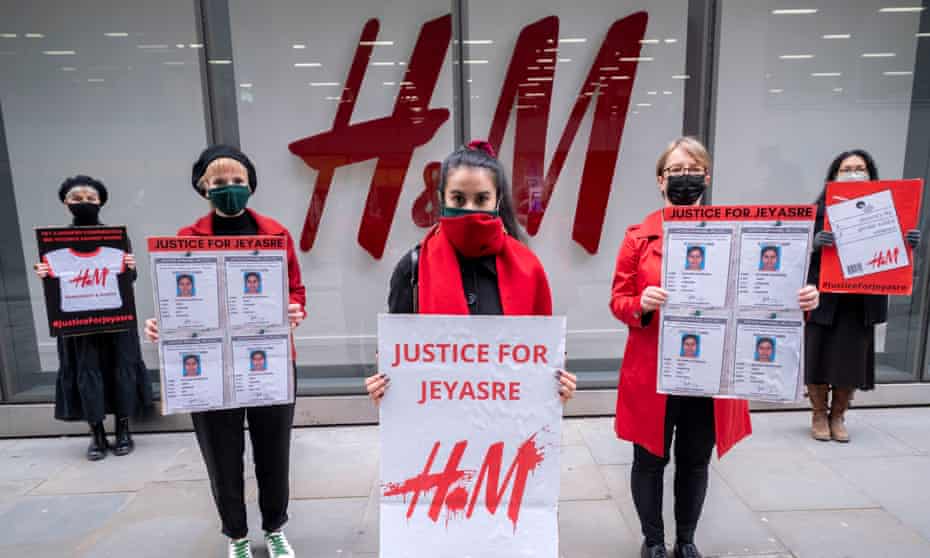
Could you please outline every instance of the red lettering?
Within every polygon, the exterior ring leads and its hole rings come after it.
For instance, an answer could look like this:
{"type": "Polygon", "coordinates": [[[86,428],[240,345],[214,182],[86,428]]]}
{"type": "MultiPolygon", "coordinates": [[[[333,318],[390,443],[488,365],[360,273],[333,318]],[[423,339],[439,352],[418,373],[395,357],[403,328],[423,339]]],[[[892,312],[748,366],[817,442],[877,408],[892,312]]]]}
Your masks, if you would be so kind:
{"type": "Polygon", "coordinates": [[[459,397],[460,400],[463,400],[467,398],[473,400],[475,399],[474,389],[472,383],[473,382],[464,382],[463,384],[461,393],[459,397]]]}
{"type": "Polygon", "coordinates": [[[440,399],[442,396],[441,390],[442,382],[438,381],[430,381],[430,399],[440,399]]]}
{"type": "Polygon", "coordinates": [[[526,344],[515,345],[513,352],[513,358],[515,362],[520,363],[526,363],[530,358],[530,349],[526,344]]]}
{"type": "Polygon", "coordinates": [[[492,382],[492,390],[493,394],[492,399],[496,400],[500,399],[501,400],[505,399],[504,392],[505,387],[503,383],[499,382],[492,382]]]}
{"type": "Polygon", "coordinates": [[[444,381],[443,384],[447,391],[449,400],[455,399],[454,392],[458,382],[454,382],[450,383],[444,381]]]}
{"type": "Polygon", "coordinates": [[[540,363],[547,364],[547,347],[544,345],[535,345],[534,350],[533,361],[535,365],[540,363]]]}
{"type": "Polygon", "coordinates": [[[509,400],[520,400],[520,382],[509,382],[509,400]]]}
{"type": "Polygon", "coordinates": [[[477,399],[483,401],[488,399],[489,395],[487,382],[479,382],[477,387],[478,395],[477,399]]]}

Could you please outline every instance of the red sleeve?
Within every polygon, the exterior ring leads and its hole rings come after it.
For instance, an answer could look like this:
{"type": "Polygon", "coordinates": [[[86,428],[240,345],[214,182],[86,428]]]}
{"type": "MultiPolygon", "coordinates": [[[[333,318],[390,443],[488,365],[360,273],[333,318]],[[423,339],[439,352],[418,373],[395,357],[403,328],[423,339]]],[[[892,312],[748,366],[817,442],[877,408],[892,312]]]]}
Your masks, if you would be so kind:
{"type": "Polygon", "coordinates": [[[644,326],[641,321],[642,313],[640,298],[641,292],[637,291],[636,280],[640,257],[644,243],[634,238],[628,230],[618,256],[611,291],[610,308],[614,316],[629,326],[640,328],[644,326]]]}
{"type": "Polygon", "coordinates": [[[49,268],[48,277],[54,278],[55,276],[54,268],[52,266],[46,255],[43,255],[41,259],[42,259],[42,262],[46,264],[49,268]]]}
{"type": "Polygon", "coordinates": [[[288,270],[289,284],[289,302],[293,304],[299,304],[306,314],[306,289],[302,282],[301,271],[293,240],[289,232],[285,231],[288,270]]]}

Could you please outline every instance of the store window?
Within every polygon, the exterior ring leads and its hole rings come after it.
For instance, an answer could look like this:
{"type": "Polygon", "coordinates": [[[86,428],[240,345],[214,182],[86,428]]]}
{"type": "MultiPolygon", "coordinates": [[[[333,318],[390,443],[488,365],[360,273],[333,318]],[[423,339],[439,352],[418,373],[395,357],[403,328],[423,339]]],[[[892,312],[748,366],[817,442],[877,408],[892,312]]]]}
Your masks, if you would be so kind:
{"type": "MultiPolygon", "coordinates": [[[[4,246],[4,256],[15,252],[19,261],[2,260],[4,286],[23,285],[19,291],[7,289],[3,303],[10,330],[4,346],[4,361],[10,365],[4,383],[7,397],[14,401],[52,401],[58,364],[55,340],[49,337],[41,285],[31,272],[36,256],[34,226],[69,224],[70,216],[56,197],[63,178],[83,173],[99,178],[108,186],[110,201],[100,214],[104,222],[127,225],[140,263],[135,295],[140,317],[154,315],[144,240],[148,235],[171,234],[203,211],[190,191],[190,164],[207,141],[201,86],[202,45],[198,38],[194,3],[187,0],[148,2],[39,0],[31,2],[1,0],[0,11],[0,102],[10,177],[4,184],[16,206],[4,204],[4,222],[18,222],[16,247],[4,246]]],[[[157,358],[153,345],[144,344],[147,366],[157,369],[157,358]]]]}
{"type": "MultiPolygon", "coordinates": [[[[929,40],[919,27],[923,7],[912,1],[913,6],[889,7],[887,2],[868,0],[853,2],[814,0],[799,5],[761,0],[725,0],[721,5],[716,113],[714,203],[813,203],[823,187],[828,165],[837,154],[857,147],[874,155],[881,178],[924,178],[914,167],[926,169],[928,155],[924,152],[922,165],[906,164],[912,110],[917,48],[921,41],[929,40]]],[[[915,360],[921,353],[919,304],[910,297],[891,297],[888,324],[876,329],[876,375],[879,382],[913,381],[918,378],[915,360]]],[[[917,273],[915,286],[923,281],[917,273]]]]}

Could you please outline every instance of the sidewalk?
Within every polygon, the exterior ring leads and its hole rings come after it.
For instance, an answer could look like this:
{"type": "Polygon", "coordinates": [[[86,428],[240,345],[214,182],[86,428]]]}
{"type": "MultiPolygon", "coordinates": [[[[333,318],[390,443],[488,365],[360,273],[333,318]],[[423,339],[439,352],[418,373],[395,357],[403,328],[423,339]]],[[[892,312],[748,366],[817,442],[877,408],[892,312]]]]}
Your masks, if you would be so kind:
{"type": "MultiPolygon", "coordinates": [[[[886,410],[852,410],[848,423],[853,441],[849,444],[815,442],[806,435],[810,416],[805,412],[754,413],[754,435],[713,466],[704,516],[696,539],[706,556],[796,558],[930,558],[930,407],[886,410]]],[[[137,452],[125,458],[110,456],[100,463],[83,460],[87,438],[0,440],[0,556],[57,557],[222,557],[225,550],[203,465],[192,433],[136,436],[137,452]]],[[[378,471],[378,432],[376,427],[331,427],[295,429],[292,453],[292,518],[286,531],[300,557],[375,558],[378,550],[378,509],[375,488],[378,471]]],[[[637,558],[640,531],[628,487],[633,447],[614,438],[611,418],[565,420],[559,520],[562,558],[637,558]]],[[[247,483],[252,540],[259,556],[266,556],[259,529],[254,480],[250,474],[247,483]]],[[[673,524],[671,506],[672,470],[666,477],[666,520],[671,542],[673,524]]]]}

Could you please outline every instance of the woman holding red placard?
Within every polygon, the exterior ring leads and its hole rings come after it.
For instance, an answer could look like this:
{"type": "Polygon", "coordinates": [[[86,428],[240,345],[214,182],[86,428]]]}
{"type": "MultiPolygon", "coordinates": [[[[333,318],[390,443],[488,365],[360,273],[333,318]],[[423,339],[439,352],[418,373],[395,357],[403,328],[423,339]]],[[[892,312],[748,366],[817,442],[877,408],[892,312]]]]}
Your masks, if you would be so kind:
{"type": "MultiPolygon", "coordinates": [[[[440,223],[429,231],[423,241],[401,259],[394,271],[390,282],[389,309],[391,313],[499,315],[552,315],[552,302],[548,279],[538,258],[522,241],[522,235],[514,212],[506,174],[491,145],[484,141],[474,141],[449,155],[442,164],[439,188],[441,207],[440,223]]],[[[389,385],[390,378],[380,373],[366,378],[366,388],[373,401],[379,402],[389,385]]],[[[574,395],[576,376],[561,369],[558,373],[560,396],[564,402],[574,395]]]]}
{"type": "MultiPolygon", "coordinates": [[[[615,426],[617,437],[634,442],[634,457],[631,476],[631,492],[640,520],[644,540],[641,550],[642,558],[666,558],[662,512],[663,478],[674,435],[676,472],[674,481],[676,534],[673,556],[677,558],[701,558],[693,539],[708,485],[708,466],[715,443],[721,456],[752,431],[746,400],[666,395],[657,392],[657,381],[659,321],[655,314],[668,300],[669,293],[661,287],[663,240],[663,216],[661,210],[649,214],[643,222],[628,229],[618,256],[609,306],[614,315],[628,326],[629,332],[620,375],[615,426]]],[[[667,206],[699,206],[710,179],[710,157],[705,147],[694,138],[684,137],[673,141],[659,158],[656,169],[657,186],[667,206]]],[[[809,284],[798,292],[799,309],[810,310],[817,306],[818,290],[809,284]]]]}
{"type": "MultiPolygon", "coordinates": [[[[805,332],[805,381],[812,407],[811,435],[815,440],[849,442],[849,435],[844,422],[845,413],[856,389],[871,390],[875,385],[875,356],[874,333],[875,325],[887,321],[888,297],[883,295],[845,294],[823,293],[819,308],[809,314],[805,332]]],[[[864,150],[857,149],[838,154],[827,171],[826,182],[879,180],[877,168],[872,156],[864,150]]],[[[824,230],[826,191],[825,187],[816,201],[817,211],[813,248],[807,281],[816,285],[820,277],[822,247],[834,245],[834,234],[824,230]]],[[[911,247],[920,243],[920,230],[907,230],[906,238],[911,247]]]]}

